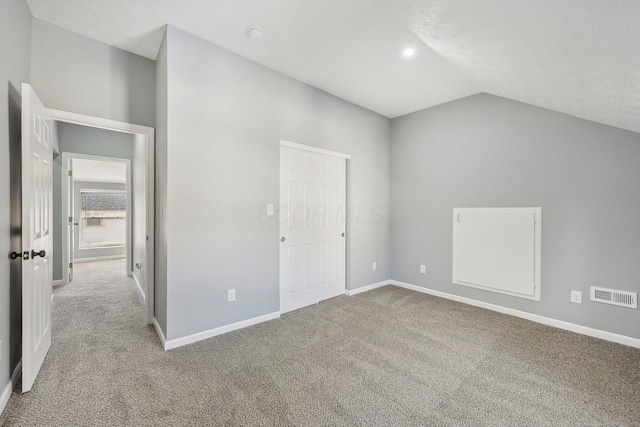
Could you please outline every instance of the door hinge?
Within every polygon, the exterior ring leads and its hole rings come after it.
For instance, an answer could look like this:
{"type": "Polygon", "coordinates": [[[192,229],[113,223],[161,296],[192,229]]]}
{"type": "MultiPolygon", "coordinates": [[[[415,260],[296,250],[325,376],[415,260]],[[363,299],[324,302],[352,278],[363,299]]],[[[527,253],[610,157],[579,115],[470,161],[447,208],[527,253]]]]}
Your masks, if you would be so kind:
{"type": "Polygon", "coordinates": [[[149,239],[149,237],[147,234],[146,236],[146,241],[150,240],[149,239]]]}
{"type": "Polygon", "coordinates": [[[69,263],[69,267],[68,265],[69,268],[73,268],[73,263],[69,263]]]}
{"type": "Polygon", "coordinates": [[[68,223],[72,223],[73,221],[73,217],[69,216],[68,219],[68,223]]]}
{"type": "Polygon", "coordinates": [[[72,170],[69,170],[68,172],[68,176],[71,176],[69,177],[73,176],[73,174],[72,170]]]}

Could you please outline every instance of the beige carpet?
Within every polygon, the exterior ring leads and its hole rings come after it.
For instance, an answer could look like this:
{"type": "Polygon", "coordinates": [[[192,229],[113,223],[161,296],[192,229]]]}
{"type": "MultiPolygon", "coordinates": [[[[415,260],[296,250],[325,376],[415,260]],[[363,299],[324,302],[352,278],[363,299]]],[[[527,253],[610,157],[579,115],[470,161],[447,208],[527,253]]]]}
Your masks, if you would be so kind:
{"type": "Polygon", "coordinates": [[[339,297],[269,322],[164,353],[153,329],[143,324],[143,311],[130,279],[123,275],[123,260],[78,265],[76,283],[56,290],[53,313],[53,345],[33,390],[25,395],[14,392],[0,422],[4,426],[165,426],[291,426],[430,426],[607,426],[640,425],[640,350],[597,340],[496,313],[394,287],[387,287],[352,297],[339,297]]]}

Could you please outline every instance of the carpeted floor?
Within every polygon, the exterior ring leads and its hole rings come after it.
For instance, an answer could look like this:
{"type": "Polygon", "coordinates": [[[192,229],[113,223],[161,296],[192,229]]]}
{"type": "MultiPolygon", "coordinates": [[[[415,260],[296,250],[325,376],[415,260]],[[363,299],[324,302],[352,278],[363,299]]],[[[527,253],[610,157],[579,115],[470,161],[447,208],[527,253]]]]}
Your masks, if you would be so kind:
{"type": "Polygon", "coordinates": [[[164,353],[154,330],[143,324],[143,310],[131,280],[123,274],[124,261],[77,264],[75,283],[56,290],[53,311],[53,345],[32,391],[25,396],[15,391],[0,420],[1,426],[165,426],[246,426],[341,426],[456,426],[607,426],[640,425],[640,351],[481,309],[390,286],[351,297],[340,297],[286,315],[282,318],[164,353]]]}

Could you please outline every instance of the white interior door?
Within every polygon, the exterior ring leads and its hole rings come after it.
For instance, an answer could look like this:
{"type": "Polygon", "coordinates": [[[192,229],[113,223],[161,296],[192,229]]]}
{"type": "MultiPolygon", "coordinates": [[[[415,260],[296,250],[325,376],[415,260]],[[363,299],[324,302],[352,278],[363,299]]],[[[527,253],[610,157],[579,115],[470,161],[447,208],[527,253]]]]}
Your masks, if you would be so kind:
{"type": "Polygon", "coordinates": [[[22,391],[26,392],[31,389],[51,344],[51,311],[52,277],[51,259],[52,249],[52,148],[50,144],[50,124],[44,106],[28,84],[22,84],[22,238],[24,255],[22,265],[22,391]]]}
{"type": "Polygon", "coordinates": [[[320,267],[319,300],[331,298],[345,293],[346,267],[346,159],[320,154],[318,156],[320,189],[319,212],[321,234],[320,245],[321,252],[320,267]]]}
{"type": "Polygon", "coordinates": [[[298,309],[341,294],[345,293],[346,169],[346,159],[342,158],[289,147],[281,147],[280,210],[280,309],[282,313],[298,309]]]}

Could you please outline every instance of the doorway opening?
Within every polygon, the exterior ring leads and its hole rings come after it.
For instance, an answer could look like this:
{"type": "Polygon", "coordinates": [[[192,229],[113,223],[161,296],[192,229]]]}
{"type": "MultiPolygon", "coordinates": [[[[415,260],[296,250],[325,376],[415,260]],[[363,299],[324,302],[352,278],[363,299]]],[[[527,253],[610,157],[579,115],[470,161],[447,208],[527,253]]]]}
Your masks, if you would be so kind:
{"type": "MultiPolygon", "coordinates": [[[[135,271],[134,261],[136,257],[135,265],[141,266],[140,253],[134,254],[132,245],[135,239],[133,228],[145,225],[132,218],[131,211],[143,209],[143,207],[134,205],[132,196],[133,186],[131,168],[132,159],[117,158],[65,152],[65,148],[69,142],[66,138],[73,138],[74,132],[69,132],[66,128],[73,125],[61,125],[65,128],[58,127],[60,139],[59,144],[61,155],[54,158],[54,165],[59,165],[55,170],[58,175],[58,182],[54,184],[54,215],[61,219],[54,226],[54,283],[59,285],[73,282],[76,263],[122,259],[126,260],[122,267],[122,272],[135,280],[140,295],[144,300],[144,291],[140,282],[141,274],[135,271]],[[61,191],[56,191],[56,187],[61,185],[61,191]]],[[[85,153],[92,151],[92,141],[88,141],[85,153]]],[[[113,143],[127,143],[127,139],[117,140],[113,143]]]]}
{"type": "MultiPolygon", "coordinates": [[[[60,169],[60,204],[61,214],[58,219],[60,240],[58,251],[62,273],[53,279],[55,285],[67,284],[74,279],[74,268],[78,262],[117,260],[123,260],[123,272],[134,280],[140,296],[144,303],[146,323],[153,324],[154,312],[154,129],[148,127],[57,110],[47,109],[51,120],[57,124],[60,150],[59,162],[54,162],[60,169]],[[107,134],[111,141],[103,140],[107,134]]],[[[96,271],[91,268],[83,268],[85,272],[96,271]]]]}

